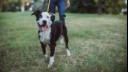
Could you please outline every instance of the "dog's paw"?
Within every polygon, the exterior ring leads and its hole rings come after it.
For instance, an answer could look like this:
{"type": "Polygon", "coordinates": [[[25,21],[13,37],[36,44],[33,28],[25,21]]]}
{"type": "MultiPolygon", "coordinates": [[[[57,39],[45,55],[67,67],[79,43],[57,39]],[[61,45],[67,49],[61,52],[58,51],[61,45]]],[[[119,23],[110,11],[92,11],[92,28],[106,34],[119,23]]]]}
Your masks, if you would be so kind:
{"type": "Polygon", "coordinates": [[[46,61],[48,59],[48,55],[44,55],[44,60],[46,61]]]}
{"type": "Polygon", "coordinates": [[[49,63],[48,68],[51,68],[53,66],[50,64],[49,63]]]}
{"type": "Polygon", "coordinates": [[[65,42],[64,43],[64,38],[62,36],[60,39],[60,44],[64,44],[65,42]]]}
{"type": "Polygon", "coordinates": [[[67,56],[71,56],[71,54],[69,53],[67,53],[67,56]]]}
{"type": "Polygon", "coordinates": [[[67,50],[67,56],[71,56],[71,54],[69,50],[67,48],[66,52],[67,50]]]}
{"type": "Polygon", "coordinates": [[[49,60],[48,68],[51,68],[54,62],[54,57],[50,57],[50,62],[49,60]]]}

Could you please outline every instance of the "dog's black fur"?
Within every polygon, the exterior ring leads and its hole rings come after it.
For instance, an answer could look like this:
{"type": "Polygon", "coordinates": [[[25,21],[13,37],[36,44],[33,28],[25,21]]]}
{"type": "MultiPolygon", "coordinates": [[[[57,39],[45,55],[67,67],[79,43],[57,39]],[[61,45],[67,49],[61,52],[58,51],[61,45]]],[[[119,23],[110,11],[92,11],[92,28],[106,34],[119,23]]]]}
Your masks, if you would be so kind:
{"type": "MultiPolygon", "coordinates": [[[[59,21],[55,21],[51,24],[51,28],[50,39],[50,43],[48,44],[50,48],[50,56],[54,56],[55,49],[57,40],[59,39],[62,34],[63,38],[64,36],[65,46],[68,50],[68,40],[67,29],[65,25],[62,21],[58,20],[59,21]]],[[[48,45],[42,42],[40,42],[41,44],[42,49],[44,54],[46,54],[46,45],[48,45]]],[[[35,12],[31,15],[35,15],[36,16],[36,20],[38,20],[40,16],[41,11],[40,13],[40,11],[37,11],[35,12]]],[[[42,31],[38,31],[38,35],[40,32],[42,31]]],[[[40,39],[40,36],[39,37],[40,39]]]]}

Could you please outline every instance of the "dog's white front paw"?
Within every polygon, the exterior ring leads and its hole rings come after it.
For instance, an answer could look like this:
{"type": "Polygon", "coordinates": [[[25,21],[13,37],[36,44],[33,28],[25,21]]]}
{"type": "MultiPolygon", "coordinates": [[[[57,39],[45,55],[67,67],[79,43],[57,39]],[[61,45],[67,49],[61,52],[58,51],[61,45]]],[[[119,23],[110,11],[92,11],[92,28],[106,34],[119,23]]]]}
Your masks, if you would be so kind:
{"type": "Polygon", "coordinates": [[[71,56],[71,54],[69,50],[67,48],[66,52],[67,50],[67,56],[71,56]]]}
{"type": "Polygon", "coordinates": [[[53,66],[50,64],[48,64],[48,68],[51,68],[53,66]]]}
{"type": "Polygon", "coordinates": [[[49,60],[48,68],[52,67],[52,66],[54,62],[54,56],[52,57],[50,57],[50,62],[49,60]]]}

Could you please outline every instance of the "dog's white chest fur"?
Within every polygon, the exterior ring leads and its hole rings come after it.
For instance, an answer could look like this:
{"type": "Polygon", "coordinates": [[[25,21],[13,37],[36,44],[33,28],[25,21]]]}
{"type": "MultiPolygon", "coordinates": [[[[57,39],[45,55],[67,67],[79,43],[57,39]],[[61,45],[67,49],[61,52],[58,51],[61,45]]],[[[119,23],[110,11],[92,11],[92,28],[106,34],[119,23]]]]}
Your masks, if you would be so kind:
{"type": "Polygon", "coordinates": [[[40,41],[46,44],[49,43],[50,43],[50,38],[51,28],[47,29],[46,31],[42,32],[39,33],[40,37],[40,41]]]}

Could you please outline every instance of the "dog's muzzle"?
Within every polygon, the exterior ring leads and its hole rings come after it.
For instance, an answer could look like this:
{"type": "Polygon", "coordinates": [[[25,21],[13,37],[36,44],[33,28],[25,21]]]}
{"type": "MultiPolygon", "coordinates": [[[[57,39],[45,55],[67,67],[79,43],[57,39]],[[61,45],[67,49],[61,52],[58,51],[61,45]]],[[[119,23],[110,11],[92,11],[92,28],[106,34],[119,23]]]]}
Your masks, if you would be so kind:
{"type": "Polygon", "coordinates": [[[47,21],[43,20],[42,24],[43,23],[42,25],[39,25],[39,28],[41,32],[43,32],[47,30],[48,28],[47,21]]]}

